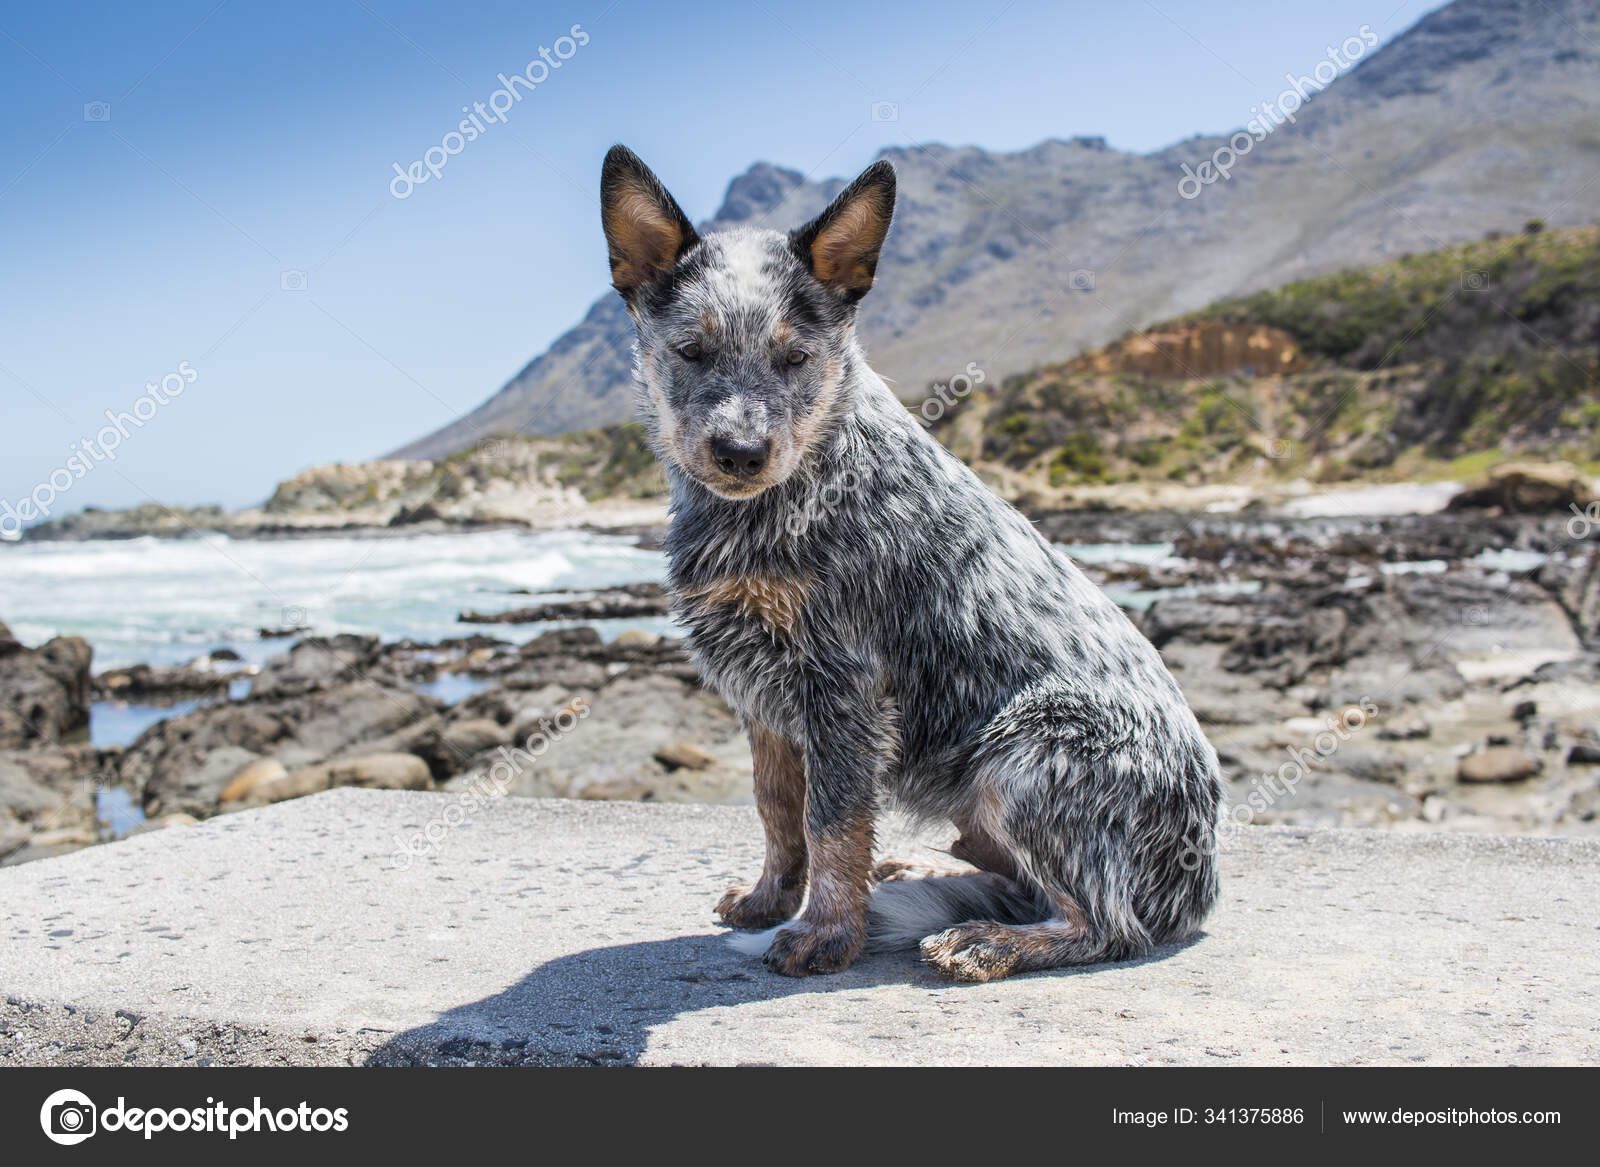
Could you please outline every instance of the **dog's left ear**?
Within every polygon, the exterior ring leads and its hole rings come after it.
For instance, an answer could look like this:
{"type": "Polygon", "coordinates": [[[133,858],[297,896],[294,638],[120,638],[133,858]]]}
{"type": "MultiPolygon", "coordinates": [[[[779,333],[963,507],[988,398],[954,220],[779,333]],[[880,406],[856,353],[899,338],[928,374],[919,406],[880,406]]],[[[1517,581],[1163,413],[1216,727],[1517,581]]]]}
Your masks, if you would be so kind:
{"type": "Polygon", "coordinates": [[[865,170],[814,221],[790,233],[791,246],[813,275],[851,304],[859,300],[872,286],[880,253],[893,214],[896,188],[895,170],[888,161],[880,160],[865,170]]]}

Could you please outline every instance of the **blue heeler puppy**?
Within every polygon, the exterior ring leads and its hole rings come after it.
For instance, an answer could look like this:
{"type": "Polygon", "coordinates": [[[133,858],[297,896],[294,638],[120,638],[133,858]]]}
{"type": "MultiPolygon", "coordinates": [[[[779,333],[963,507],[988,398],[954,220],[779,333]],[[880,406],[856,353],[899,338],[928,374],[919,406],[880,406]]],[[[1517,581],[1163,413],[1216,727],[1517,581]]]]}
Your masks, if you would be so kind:
{"type": "Polygon", "coordinates": [[[814,221],[788,234],[742,228],[701,238],[652,171],[621,145],[604,160],[601,206],[613,280],[635,323],[638,402],[671,484],[670,583],[704,677],[744,718],[755,762],[755,793],[766,836],[765,868],[752,888],[730,890],[716,910],[733,927],[771,930],[751,940],[771,970],[793,976],[838,971],[865,948],[919,947],[939,971],[966,980],[1129,957],[1195,934],[1217,895],[1213,840],[1221,793],[1215,754],[1153,647],[1076,566],[921,428],[868,365],[853,331],[857,304],[870,288],[895,204],[895,174],[887,161],[873,164],[814,221]],[[874,883],[873,820],[886,805],[960,829],[951,853],[980,869],[972,874],[874,883]]]}

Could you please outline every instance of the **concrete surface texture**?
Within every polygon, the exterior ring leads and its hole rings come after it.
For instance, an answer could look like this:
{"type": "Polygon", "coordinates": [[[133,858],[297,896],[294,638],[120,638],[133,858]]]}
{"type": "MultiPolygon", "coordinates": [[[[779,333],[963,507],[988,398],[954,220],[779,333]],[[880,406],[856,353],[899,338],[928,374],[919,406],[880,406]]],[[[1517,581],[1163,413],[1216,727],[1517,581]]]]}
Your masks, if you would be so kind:
{"type": "MultiPolygon", "coordinates": [[[[907,954],[870,957],[838,977],[780,979],[726,945],[710,911],[722,890],[756,873],[761,837],[754,809],[506,799],[467,810],[456,795],[340,790],[0,871],[0,1065],[149,1064],[1114,1064],[1593,1063],[1600,1060],[1600,844],[1571,840],[1259,828],[1230,831],[1224,839],[1224,899],[1200,940],[1140,962],[1026,976],[984,986],[948,984],[907,954]],[[453,820],[436,849],[397,863],[397,840],[453,820]]],[[[889,838],[884,849],[898,857],[939,859],[927,846],[889,838]]]]}

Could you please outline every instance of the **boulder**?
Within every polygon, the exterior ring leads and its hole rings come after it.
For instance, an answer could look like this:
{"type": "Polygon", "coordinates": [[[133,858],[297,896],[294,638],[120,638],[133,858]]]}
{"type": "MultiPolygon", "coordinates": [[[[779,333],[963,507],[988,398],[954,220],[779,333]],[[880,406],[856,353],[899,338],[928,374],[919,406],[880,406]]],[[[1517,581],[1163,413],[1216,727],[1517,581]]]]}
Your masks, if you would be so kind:
{"type": "Polygon", "coordinates": [[[275,758],[260,758],[246,765],[235,773],[220,793],[218,801],[223,805],[244,801],[252,797],[255,790],[262,785],[280,780],[287,776],[288,771],[281,761],[275,758]]]}
{"type": "Polygon", "coordinates": [[[29,819],[61,805],[62,798],[56,791],[36,780],[23,766],[6,756],[0,754],[0,812],[9,812],[23,819],[29,819]]]}
{"type": "Polygon", "coordinates": [[[377,638],[345,634],[330,638],[314,637],[301,640],[286,653],[272,658],[260,672],[252,688],[252,695],[261,698],[288,698],[329,689],[351,681],[369,677],[377,666],[379,657],[379,642],[377,638]]]}
{"type": "Polygon", "coordinates": [[[17,749],[36,743],[56,743],[87,728],[89,715],[92,649],[80,637],[58,637],[33,650],[25,648],[6,630],[0,645],[0,749],[17,749]]]}
{"type": "MultiPolygon", "coordinates": [[[[719,697],[683,680],[653,670],[629,669],[589,695],[568,697],[561,708],[543,712],[533,722],[519,722],[513,743],[480,756],[472,768],[447,782],[447,789],[465,790],[489,777],[511,795],[665,801],[746,802],[752,799],[750,754],[740,722],[719,697]],[[671,767],[657,756],[663,752],[674,762],[696,763],[671,767]]],[[[540,705],[554,702],[558,690],[542,690],[540,705]]]]}
{"type": "Polygon", "coordinates": [[[117,783],[116,766],[121,751],[97,749],[86,744],[39,746],[26,750],[0,753],[0,814],[9,810],[25,822],[49,820],[57,823],[70,820],[92,821],[95,791],[117,783]]]}
{"type": "Polygon", "coordinates": [[[654,759],[671,770],[682,769],[703,770],[718,762],[715,756],[692,742],[680,740],[660,747],[653,754],[654,759]]]}
{"type": "Polygon", "coordinates": [[[1448,502],[1447,510],[1494,509],[1506,514],[1526,514],[1564,511],[1574,506],[1581,509],[1596,498],[1593,485],[1572,463],[1508,462],[1491,469],[1484,478],[1467,486],[1448,502]]]}
{"type": "Polygon", "coordinates": [[[1541,768],[1539,760],[1520,748],[1512,746],[1492,746],[1464,756],[1458,766],[1459,781],[1479,783],[1510,782],[1524,780],[1538,773],[1541,768]]]}
{"type": "Polygon", "coordinates": [[[376,753],[331,761],[290,771],[262,771],[260,778],[245,789],[239,789],[229,806],[256,806],[304,796],[333,788],[350,786],[383,789],[423,790],[431,788],[431,776],[425,762],[410,754],[376,753]]]}
{"type": "Polygon", "coordinates": [[[194,767],[184,769],[163,786],[160,804],[161,809],[204,814],[214,810],[221,794],[242,770],[263,760],[260,755],[243,747],[228,745],[207,752],[194,767]]]}
{"type": "Polygon", "coordinates": [[[142,791],[146,814],[180,811],[204,816],[217,810],[221,794],[244,766],[261,758],[276,757],[289,771],[313,765],[382,740],[434,715],[439,704],[407,687],[393,687],[370,680],[327,681],[295,670],[293,683],[279,686],[275,699],[252,694],[251,698],[204,707],[153,726],[129,747],[118,768],[122,783],[142,791]],[[214,751],[233,746],[230,770],[222,761],[198,775],[214,751]]]}
{"type": "Polygon", "coordinates": [[[107,671],[94,680],[98,694],[122,700],[170,699],[176,697],[217,695],[227,693],[233,677],[206,668],[190,665],[168,668],[153,668],[148,665],[141,664],[126,668],[107,671]]]}
{"type": "Polygon", "coordinates": [[[490,718],[469,718],[445,725],[440,735],[443,746],[457,757],[466,758],[495,746],[504,744],[511,740],[510,730],[490,718]]]}
{"type": "Polygon", "coordinates": [[[30,838],[30,832],[5,810],[0,809],[0,861],[20,850],[27,844],[30,838]]]}

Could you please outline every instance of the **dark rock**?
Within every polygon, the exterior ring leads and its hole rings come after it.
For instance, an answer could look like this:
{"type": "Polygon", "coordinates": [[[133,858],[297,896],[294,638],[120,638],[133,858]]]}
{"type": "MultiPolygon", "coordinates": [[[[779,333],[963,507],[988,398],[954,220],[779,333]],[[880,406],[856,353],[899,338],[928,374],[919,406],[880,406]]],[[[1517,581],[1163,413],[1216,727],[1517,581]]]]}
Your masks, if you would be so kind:
{"type": "Polygon", "coordinates": [[[204,816],[216,810],[216,798],[241,769],[258,757],[275,757],[291,769],[311,765],[396,733],[435,714],[440,705],[404,684],[388,685],[348,676],[349,668],[334,668],[327,675],[286,669],[270,692],[202,708],[153,726],[128,748],[118,769],[123,783],[140,791],[147,814],[176,810],[204,816]],[[214,759],[214,752],[228,748],[237,751],[214,759]]]}
{"type": "Polygon", "coordinates": [[[1448,510],[1483,509],[1491,508],[1504,514],[1563,513],[1574,507],[1581,509],[1594,499],[1591,484],[1577,468],[1567,463],[1516,462],[1503,464],[1490,470],[1482,481],[1469,486],[1453,497],[1448,504],[1448,510]]]}
{"type": "Polygon", "coordinates": [[[270,659],[256,678],[252,690],[252,696],[260,698],[281,698],[301,695],[370,676],[378,665],[380,644],[378,638],[344,634],[330,638],[308,638],[297,643],[288,653],[270,659]]]}
{"type": "Polygon", "coordinates": [[[1403,724],[1394,726],[1385,725],[1378,730],[1377,737],[1381,740],[1418,740],[1428,738],[1432,731],[1428,723],[1420,719],[1413,719],[1403,724]]]}
{"type": "Polygon", "coordinates": [[[524,658],[531,658],[560,655],[595,655],[603,649],[603,642],[598,631],[591,627],[583,626],[571,628],[549,630],[523,645],[518,653],[524,658]]]}
{"type": "Polygon", "coordinates": [[[61,795],[50,787],[36,780],[29,771],[6,755],[0,753],[0,810],[8,811],[21,818],[29,819],[57,807],[62,801],[61,795]]]}
{"type": "Polygon", "coordinates": [[[501,613],[463,612],[458,618],[461,622],[485,624],[521,624],[545,622],[635,618],[666,615],[672,601],[660,584],[640,583],[596,592],[588,597],[556,601],[501,613]]]}
{"type": "Polygon", "coordinates": [[[1592,649],[1600,647],[1600,549],[1591,549],[1584,555],[1574,558],[1553,558],[1540,567],[1534,576],[1535,580],[1556,598],[1571,619],[1574,630],[1584,645],[1592,649]]]}
{"type": "Polygon", "coordinates": [[[444,521],[444,516],[432,502],[425,501],[413,506],[401,506],[388,525],[392,528],[433,521],[444,521]]]}
{"type": "Polygon", "coordinates": [[[155,668],[141,663],[126,669],[109,670],[95,678],[96,695],[123,700],[143,700],[224,694],[228,691],[232,677],[189,665],[167,668],[155,668]]]}
{"type": "Polygon", "coordinates": [[[33,743],[54,743],[87,728],[89,718],[91,647],[79,637],[58,637],[31,651],[18,643],[7,630],[0,644],[0,749],[17,749],[33,743]]]}

